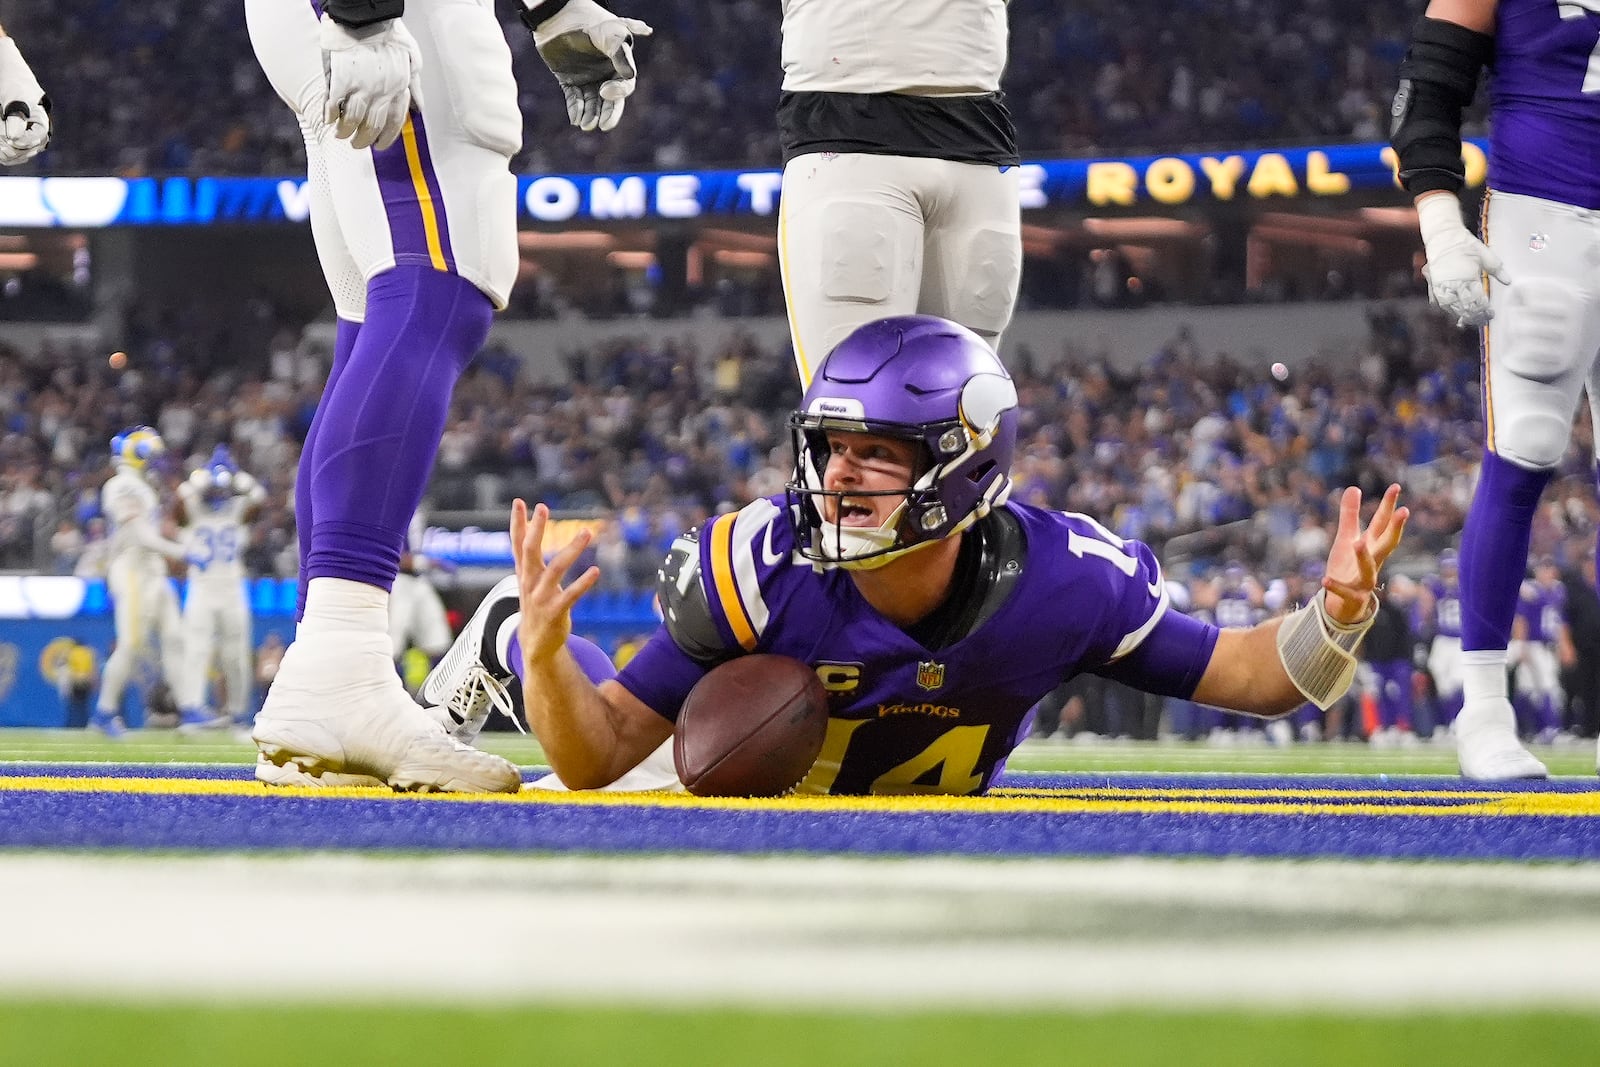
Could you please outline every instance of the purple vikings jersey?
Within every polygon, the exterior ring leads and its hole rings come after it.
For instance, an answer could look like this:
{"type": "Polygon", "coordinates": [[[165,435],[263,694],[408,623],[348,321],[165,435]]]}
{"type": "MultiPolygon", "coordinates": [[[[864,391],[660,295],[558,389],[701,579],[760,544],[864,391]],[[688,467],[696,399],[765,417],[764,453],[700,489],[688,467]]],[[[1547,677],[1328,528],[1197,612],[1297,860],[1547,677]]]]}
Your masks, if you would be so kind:
{"type": "Polygon", "coordinates": [[[1489,184],[1495,190],[1532,196],[1591,209],[1600,209],[1600,170],[1594,163],[1600,140],[1600,0],[1499,0],[1496,17],[1495,54],[1490,73],[1492,123],[1489,184]]]}
{"type": "Polygon", "coordinates": [[[1461,634],[1461,607],[1458,581],[1446,582],[1436,576],[1426,578],[1425,583],[1432,595],[1434,603],[1433,633],[1437,636],[1460,638],[1461,634]]]}
{"type": "Polygon", "coordinates": [[[1565,623],[1565,589],[1560,586],[1547,587],[1533,581],[1525,581],[1521,587],[1516,614],[1525,621],[1527,629],[1525,640],[1539,642],[1554,642],[1565,623]]]}
{"type": "Polygon", "coordinates": [[[1224,628],[1246,628],[1257,624],[1266,617],[1265,611],[1251,603],[1248,592],[1242,589],[1221,592],[1213,611],[1217,626],[1224,628]]]}
{"type": "Polygon", "coordinates": [[[1090,518],[1013,503],[997,509],[967,532],[950,599],[933,614],[941,634],[925,633],[925,623],[903,629],[879,614],[861,596],[847,569],[817,569],[795,553],[795,538],[782,497],[755,501],[737,513],[719,517],[673,547],[661,575],[665,624],[619,675],[618,682],[659,713],[673,720],[693,683],[715,664],[743,653],[787,654],[814,667],[830,697],[830,717],[822,752],[800,790],[815,793],[980,793],[987,788],[1023,735],[1031,707],[1064,680],[1084,671],[1104,673],[1157,692],[1190,696],[1209,660],[1217,631],[1169,610],[1168,594],[1158,564],[1148,546],[1116,537],[1090,518]]]}

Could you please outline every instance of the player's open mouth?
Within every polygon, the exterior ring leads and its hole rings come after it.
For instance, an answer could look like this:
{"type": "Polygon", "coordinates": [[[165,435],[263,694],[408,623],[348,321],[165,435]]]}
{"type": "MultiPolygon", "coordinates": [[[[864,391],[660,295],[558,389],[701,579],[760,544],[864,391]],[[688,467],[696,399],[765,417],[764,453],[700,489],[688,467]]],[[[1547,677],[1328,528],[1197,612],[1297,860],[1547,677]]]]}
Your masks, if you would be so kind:
{"type": "Polygon", "coordinates": [[[843,526],[855,526],[864,527],[877,525],[875,513],[871,507],[845,499],[839,502],[836,509],[838,523],[843,526]]]}

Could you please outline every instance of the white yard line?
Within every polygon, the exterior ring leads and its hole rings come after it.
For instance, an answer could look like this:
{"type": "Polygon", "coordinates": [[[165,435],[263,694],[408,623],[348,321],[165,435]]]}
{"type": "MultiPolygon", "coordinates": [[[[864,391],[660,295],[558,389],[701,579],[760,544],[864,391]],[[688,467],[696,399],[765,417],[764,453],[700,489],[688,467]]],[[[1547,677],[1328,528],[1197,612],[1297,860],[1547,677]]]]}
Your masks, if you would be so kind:
{"type": "Polygon", "coordinates": [[[849,1006],[1358,1008],[1362,1009],[1600,1007],[1600,867],[1129,859],[1021,861],[697,858],[628,859],[314,856],[141,857],[14,854],[0,856],[0,896],[14,916],[0,940],[0,996],[152,998],[594,1002],[849,1006]]]}

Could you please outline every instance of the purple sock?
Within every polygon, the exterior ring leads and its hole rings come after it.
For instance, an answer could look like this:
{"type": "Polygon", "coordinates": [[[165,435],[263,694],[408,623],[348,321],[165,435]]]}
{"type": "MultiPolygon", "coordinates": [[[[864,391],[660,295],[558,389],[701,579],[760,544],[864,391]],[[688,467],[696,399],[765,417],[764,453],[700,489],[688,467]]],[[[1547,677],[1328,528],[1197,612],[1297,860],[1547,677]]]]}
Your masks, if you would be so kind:
{"type": "Polygon", "coordinates": [[[1464,651],[1501,650],[1507,648],[1530,544],[1532,520],[1542,493],[1554,473],[1550,470],[1528,470],[1485,451],[1480,479],[1466,521],[1460,548],[1460,576],[1462,619],[1462,646],[1464,651]]]}
{"type": "MultiPolygon", "coordinates": [[[[616,677],[618,672],[610,657],[596,644],[582,637],[570,635],[565,643],[567,648],[591,683],[596,684],[616,677]]],[[[523,659],[518,635],[513,634],[508,644],[507,656],[511,670],[520,680],[522,673],[523,659]]]]}
{"type": "MultiPolygon", "coordinates": [[[[314,523],[310,472],[315,466],[314,452],[319,430],[325,422],[322,416],[327,405],[319,403],[318,409],[308,430],[302,451],[296,483],[295,503],[300,565],[295,618],[297,622],[303,619],[308,581],[305,566],[310,550],[310,532],[314,523]]],[[[356,342],[361,324],[342,319],[337,320],[335,345],[332,364],[324,390],[324,398],[334,390],[356,342]]]]}
{"type": "Polygon", "coordinates": [[[455,381],[486,338],[492,315],[490,301],[474,285],[459,276],[403,263],[373,279],[368,288],[367,317],[352,347],[346,367],[322,398],[312,464],[302,466],[314,515],[301,573],[307,580],[332,576],[389,589],[395,576],[411,518],[421,500],[445,424],[455,381]]]}

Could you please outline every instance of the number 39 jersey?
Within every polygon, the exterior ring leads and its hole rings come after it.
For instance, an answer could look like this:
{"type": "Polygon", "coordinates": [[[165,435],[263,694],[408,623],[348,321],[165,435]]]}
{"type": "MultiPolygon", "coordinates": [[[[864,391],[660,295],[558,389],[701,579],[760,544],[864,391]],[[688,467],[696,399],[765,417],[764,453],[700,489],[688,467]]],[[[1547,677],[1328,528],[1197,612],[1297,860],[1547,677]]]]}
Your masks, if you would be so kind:
{"type": "Polygon", "coordinates": [[[1499,0],[1496,10],[1495,54],[1490,73],[1492,123],[1489,184],[1496,191],[1532,196],[1589,209],[1600,209],[1600,171],[1593,163],[1600,132],[1600,0],[1499,0]]]}
{"type": "Polygon", "coordinates": [[[245,497],[236,495],[228,498],[215,508],[200,503],[191,508],[189,522],[184,531],[186,552],[189,563],[188,578],[190,582],[217,583],[234,588],[245,575],[243,555],[248,543],[248,529],[244,517],[250,503],[245,497]]]}
{"type": "MultiPolygon", "coordinates": [[[[1032,706],[1057,685],[1079,672],[1106,669],[1133,653],[1168,614],[1168,593],[1157,562],[1146,545],[1118,538],[1089,517],[1012,504],[996,510],[969,530],[950,599],[926,622],[904,630],[868,605],[845,569],[818,569],[795,553],[793,529],[780,497],[756,501],[737,513],[720,516],[675,545],[662,569],[661,599],[665,625],[619,675],[620,684],[667,719],[675,719],[688,690],[713,666],[737,655],[760,652],[787,655],[813,666],[829,695],[830,717],[822,753],[800,790],[825,793],[978,793],[987,788],[1023,735],[1032,706]]],[[[1214,631],[1194,625],[1195,647],[1183,650],[1180,688],[1191,692],[1215,639],[1214,631]]]]}

